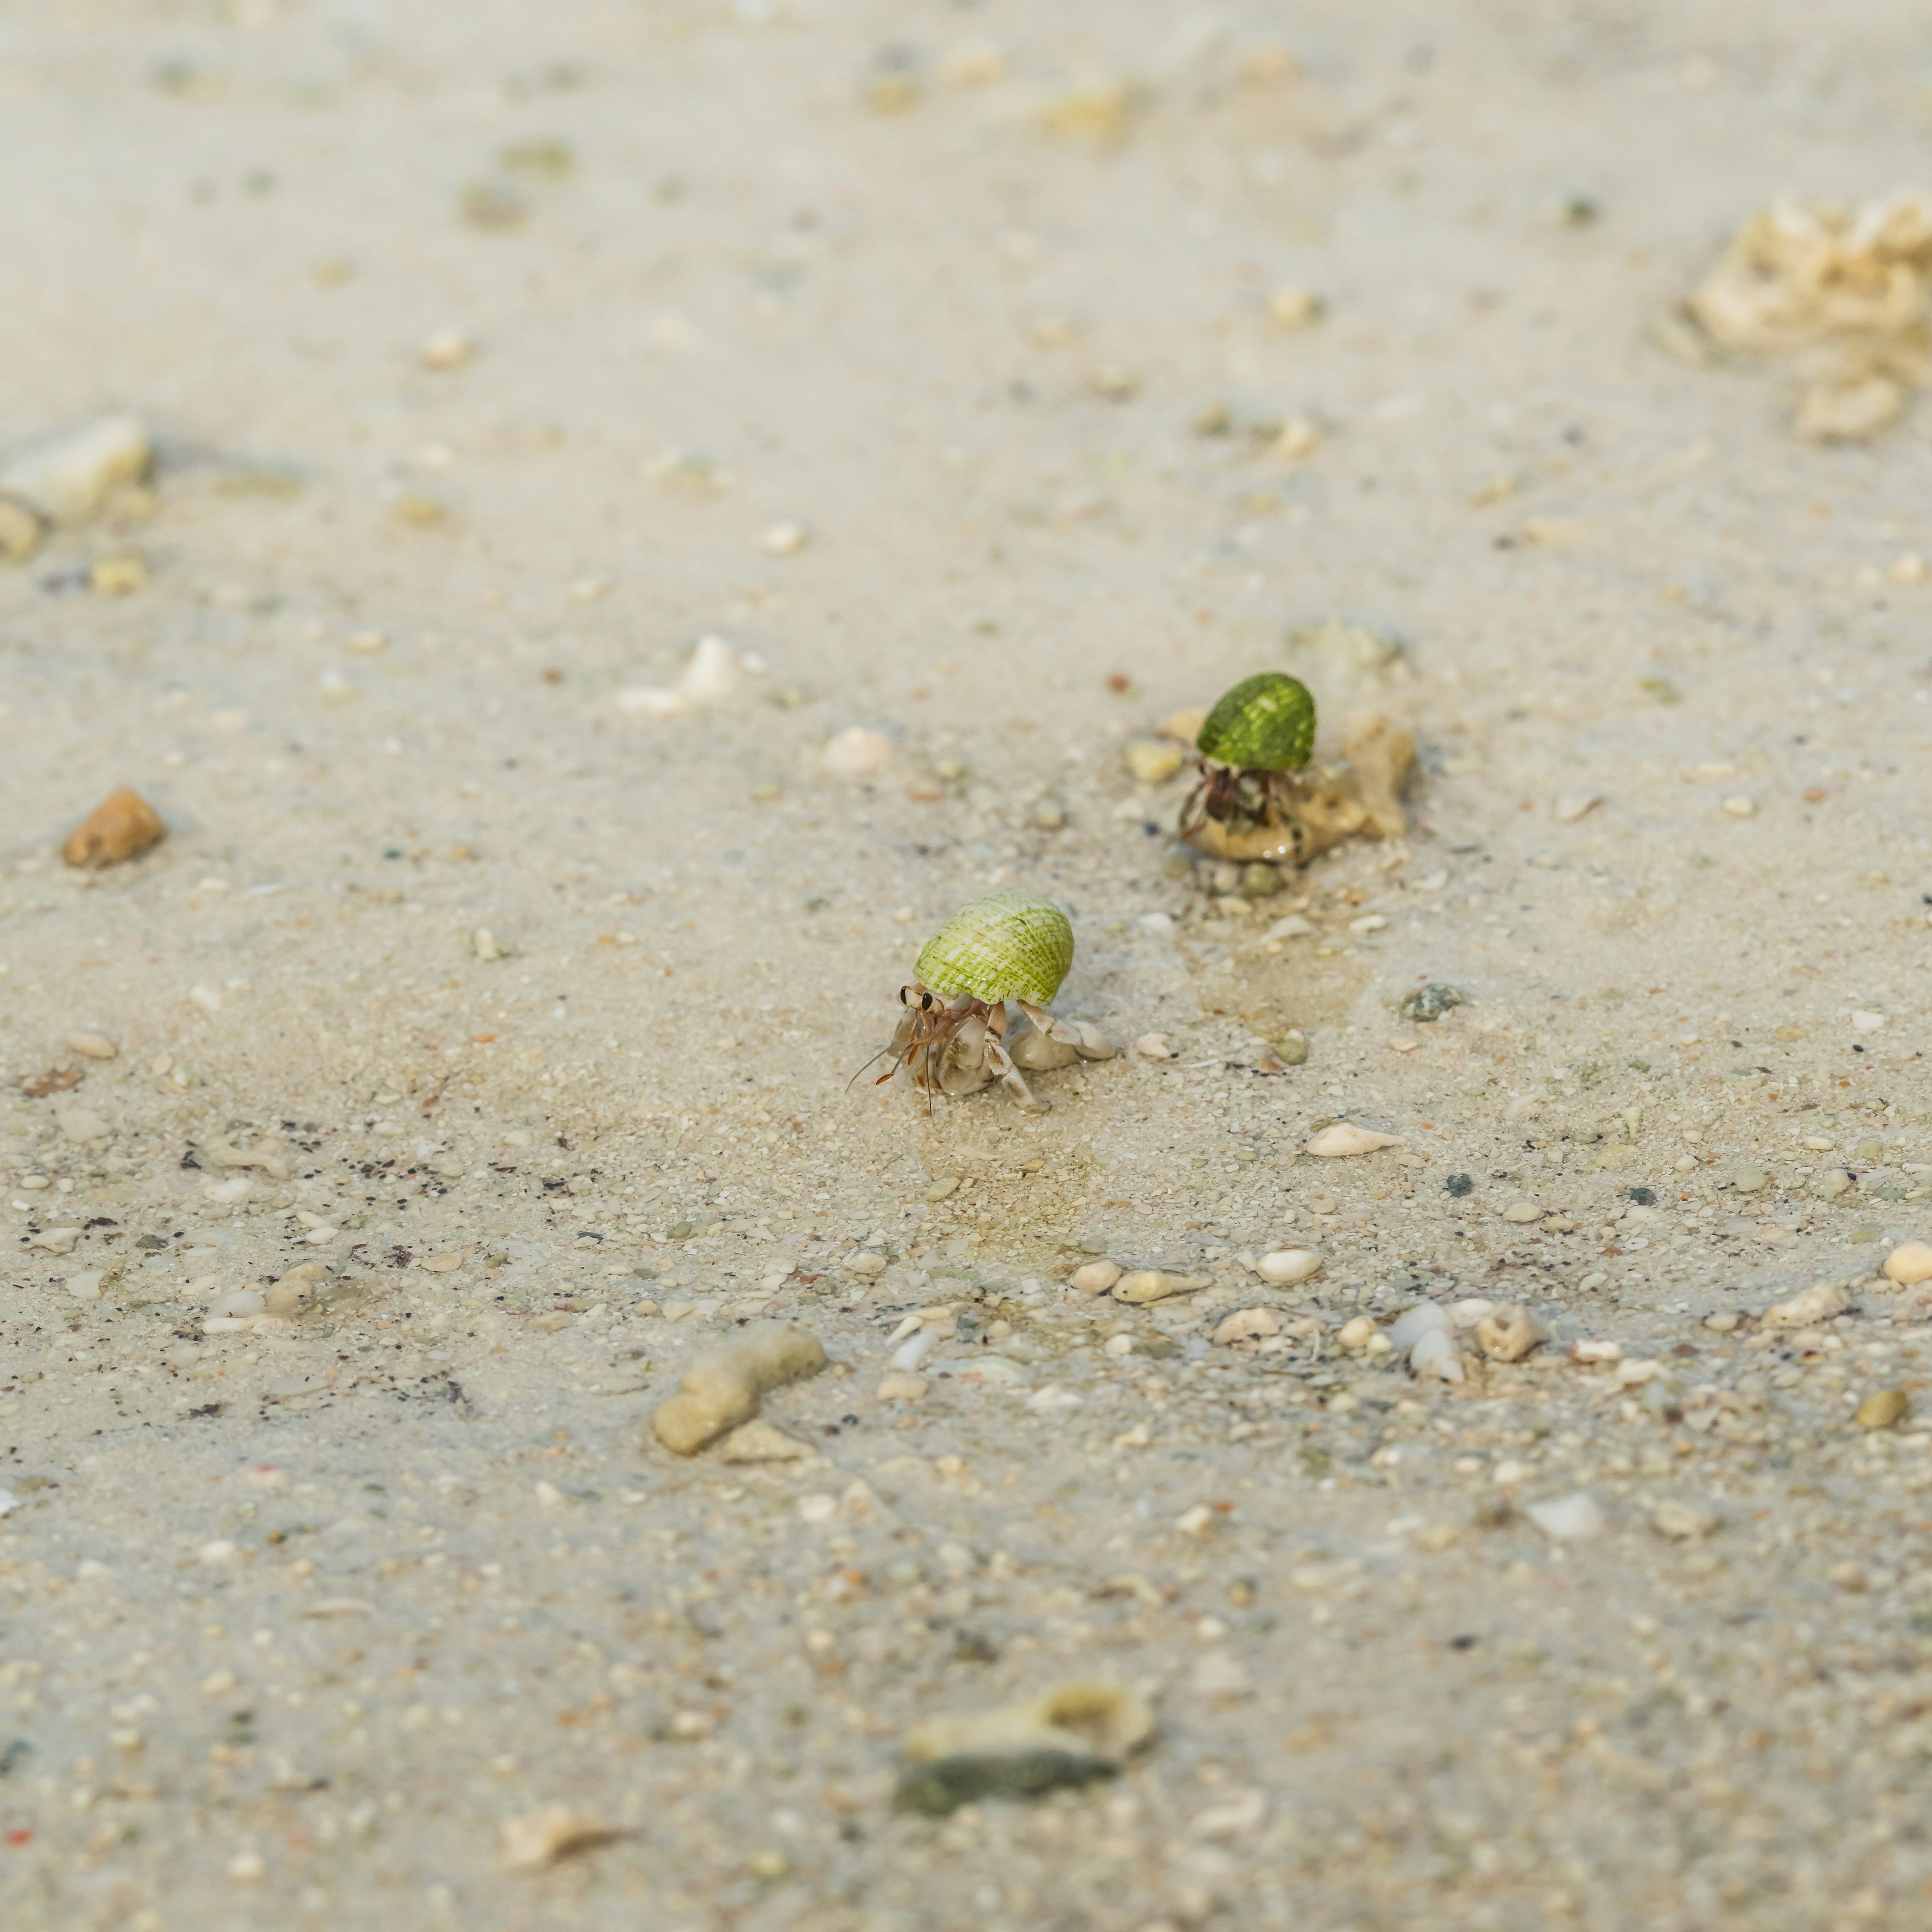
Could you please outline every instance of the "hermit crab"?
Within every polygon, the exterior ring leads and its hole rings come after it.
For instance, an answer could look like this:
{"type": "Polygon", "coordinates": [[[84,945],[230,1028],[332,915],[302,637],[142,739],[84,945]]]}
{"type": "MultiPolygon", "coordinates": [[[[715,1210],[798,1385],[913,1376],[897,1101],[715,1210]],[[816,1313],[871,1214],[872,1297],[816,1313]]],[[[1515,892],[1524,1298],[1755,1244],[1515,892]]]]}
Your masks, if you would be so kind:
{"type": "Polygon", "coordinates": [[[1415,762],[1412,734],[1377,716],[1353,722],[1344,739],[1344,764],[1307,772],[1316,731],[1316,701],[1305,686],[1284,673],[1266,672],[1244,680],[1224,694],[1208,714],[1195,740],[1202,776],[1180,809],[1178,835],[1217,858],[1238,862],[1268,861],[1301,865],[1358,831],[1384,838],[1401,835],[1406,826],[1399,794],[1415,762]]]}
{"type": "Polygon", "coordinates": [[[1078,1058],[1112,1058],[1115,1047],[1098,1028],[1062,1020],[1046,1010],[1071,967],[1075,943],[1066,914],[1053,902],[1028,892],[1010,890],[987,895],[958,910],[928,940],[915,962],[915,980],[898,991],[903,1012],[890,1043],[875,1059],[890,1056],[892,1064],[877,1084],[891,1079],[904,1066],[916,1086],[928,1094],[967,1095],[1000,1078],[1029,1108],[1043,1108],[1028,1087],[1020,1069],[1036,1071],[1066,1066],[1078,1058]],[[1009,1000],[1020,1010],[1017,1020],[1008,1018],[1009,1000]]]}

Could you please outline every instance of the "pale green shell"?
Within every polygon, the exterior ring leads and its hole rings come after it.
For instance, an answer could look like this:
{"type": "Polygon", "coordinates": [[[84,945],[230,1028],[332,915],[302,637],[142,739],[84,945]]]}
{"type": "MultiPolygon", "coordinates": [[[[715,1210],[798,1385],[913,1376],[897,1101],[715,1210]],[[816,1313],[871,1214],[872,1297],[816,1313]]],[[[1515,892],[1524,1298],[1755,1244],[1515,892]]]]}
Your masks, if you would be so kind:
{"type": "Polygon", "coordinates": [[[1055,996],[1072,964],[1075,945],[1070,923],[1060,907],[1032,893],[1003,890],[975,900],[955,913],[930,938],[918,956],[914,970],[920,985],[948,996],[966,994],[989,1003],[1014,998],[1044,1006],[1055,996]]]}
{"type": "Polygon", "coordinates": [[[1240,769],[1277,771],[1300,769],[1308,763],[1316,735],[1316,708],[1312,696],[1297,679],[1272,671],[1246,679],[1225,693],[1212,709],[1197,735],[1197,748],[1205,758],[1240,769]]]}

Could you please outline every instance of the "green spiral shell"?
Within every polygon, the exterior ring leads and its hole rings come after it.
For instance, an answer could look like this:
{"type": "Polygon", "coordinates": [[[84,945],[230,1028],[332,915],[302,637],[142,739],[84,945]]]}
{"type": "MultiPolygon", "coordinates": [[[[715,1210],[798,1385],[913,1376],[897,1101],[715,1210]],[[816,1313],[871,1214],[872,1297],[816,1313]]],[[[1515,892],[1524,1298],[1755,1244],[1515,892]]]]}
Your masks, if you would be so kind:
{"type": "Polygon", "coordinates": [[[1058,904],[1024,891],[1000,891],[978,898],[957,910],[929,939],[918,956],[914,970],[920,982],[932,991],[951,995],[965,994],[990,1003],[1015,998],[1044,1006],[1055,996],[1072,964],[1075,944],[1069,921],[1058,904]]]}
{"type": "Polygon", "coordinates": [[[1316,730],[1316,706],[1311,694],[1298,680],[1285,674],[1269,671],[1246,679],[1226,692],[1214,705],[1197,735],[1197,748],[1204,757],[1237,768],[1276,771],[1299,769],[1308,764],[1316,730]]]}

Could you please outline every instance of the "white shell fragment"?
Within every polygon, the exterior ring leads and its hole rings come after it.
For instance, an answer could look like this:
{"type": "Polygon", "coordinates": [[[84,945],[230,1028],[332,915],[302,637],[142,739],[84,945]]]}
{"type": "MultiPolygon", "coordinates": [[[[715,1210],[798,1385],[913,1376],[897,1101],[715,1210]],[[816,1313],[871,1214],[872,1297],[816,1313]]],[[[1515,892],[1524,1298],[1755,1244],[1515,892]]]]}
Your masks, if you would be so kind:
{"type": "Polygon", "coordinates": [[[1117,1282],[1113,1290],[1114,1299],[1130,1304],[1142,1304],[1161,1300],[1175,1294],[1191,1292],[1210,1285],[1208,1277],[1189,1277],[1168,1274],[1160,1270],[1142,1270],[1128,1274],[1117,1282]]]}
{"type": "Polygon", "coordinates": [[[722,638],[709,634],[699,640],[676,684],[669,687],[629,687],[616,693],[617,706],[628,715],[644,718],[666,718],[687,715],[700,708],[726,703],[740,691],[744,680],[745,664],[739,652],[722,638]]]}
{"type": "Polygon", "coordinates": [[[1406,1352],[1411,1372],[1419,1378],[1427,1377],[1457,1384],[1464,1380],[1464,1372],[1451,1320],[1447,1311],[1436,1304],[1424,1302],[1403,1312],[1388,1332],[1389,1342],[1396,1351],[1406,1352]]]}
{"type": "Polygon", "coordinates": [[[855,781],[874,779],[884,776],[892,766],[894,754],[892,742],[881,734],[854,726],[837,734],[826,744],[820,757],[824,770],[831,776],[855,781]]]}
{"type": "Polygon", "coordinates": [[[1405,1144],[1401,1139],[1348,1123],[1337,1123],[1319,1131],[1307,1144],[1306,1153],[1320,1158],[1341,1158],[1364,1154],[1405,1144]]]}
{"type": "Polygon", "coordinates": [[[1077,1292],[1093,1296],[1105,1295],[1121,1279],[1122,1271],[1118,1264],[1108,1259],[1085,1263],[1072,1274],[1070,1285],[1077,1292]]]}
{"type": "Polygon", "coordinates": [[[1537,1502],[1527,1506],[1523,1513],[1533,1524],[1554,1541],[1586,1540],[1602,1533],[1606,1525],[1601,1507],[1587,1492],[1578,1492],[1565,1497],[1537,1502]]]}
{"type": "Polygon", "coordinates": [[[147,431],[138,418],[122,416],[105,418],[40,444],[0,469],[0,494],[15,499],[53,523],[74,522],[94,514],[116,489],[140,481],[148,469],[152,455],[147,431]]]}

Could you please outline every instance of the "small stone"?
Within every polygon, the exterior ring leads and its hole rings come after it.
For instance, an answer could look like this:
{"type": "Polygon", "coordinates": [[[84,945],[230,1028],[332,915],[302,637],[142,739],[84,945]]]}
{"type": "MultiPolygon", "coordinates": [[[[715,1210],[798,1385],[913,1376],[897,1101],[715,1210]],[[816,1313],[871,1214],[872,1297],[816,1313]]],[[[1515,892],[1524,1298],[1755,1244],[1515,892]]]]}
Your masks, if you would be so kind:
{"type": "Polygon", "coordinates": [[[1544,1211],[1538,1204],[1526,1201],[1519,1201],[1511,1204],[1502,1210],[1502,1218],[1509,1222],[1526,1225],[1537,1222],[1543,1217],[1544,1211]]]}
{"type": "Polygon", "coordinates": [[[266,1306],[264,1294],[257,1290],[244,1289],[230,1292],[216,1298],[209,1306],[206,1314],[217,1318],[248,1319],[264,1314],[266,1306]]]}
{"type": "Polygon", "coordinates": [[[56,1256],[63,1256],[70,1252],[83,1231],[77,1227],[48,1228],[32,1235],[28,1239],[28,1246],[40,1248],[56,1256]]]}
{"type": "Polygon", "coordinates": [[[432,333],[424,342],[421,357],[425,367],[433,370],[446,371],[458,368],[470,361],[476,352],[472,342],[461,332],[454,328],[441,328],[432,333]]]}
{"type": "Polygon", "coordinates": [[[88,1058],[109,1061],[117,1057],[118,1048],[112,1041],[98,1034],[80,1032],[70,1034],[65,1036],[64,1045],[71,1051],[88,1058]]]}
{"type": "Polygon", "coordinates": [[[544,1805],[530,1812],[503,1822],[500,1831],[504,1863],[512,1871],[535,1872],[545,1870],[566,1857],[611,1841],[618,1834],[586,1819],[563,1804],[544,1805]]]}
{"type": "Polygon", "coordinates": [[[1260,944],[1264,946],[1313,935],[1319,930],[1314,923],[1301,914],[1288,914],[1274,922],[1262,936],[1260,944]]]}
{"type": "Polygon", "coordinates": [[[1755,800],[1747,796],[1738,795],[1725,798],[1722,802],[1721,808],[1726,814],[1741,819],[1754,816],[1758,808],[1755,800]]]}
{"type": "Polygon", "coordinates": [[[145,853],[166,836],[166,826],[150,806],[134,790],[123,788],[112,793],[68,839],[62,849],[64,862],[78,868],[96,869],[130,860],[145,853]]]}
{"type": "Polygon", "coordinates": [[[1262,1256],[1256,1265],[1256,1273],[1272,1286],[1282,1287],[1294,1286],[1310,1279],[1321,1270],[1324,1264],[1323,1256],[1314,1250],[1298,1248],[1274,1250],[1262,1256]]]}
{"type": "Polygon", "coordinates": [[[1869,1580],[1864,1570],[1855,1562],[1844,1561],[1832,1566],[1828,1573],[1828,1579],[1835,1587],[1849,1594],[1862,1594],[1869,1587],[1869,1580]]]}
{"type": "Polygon", "coordinates": [[[842,1264],[843,1272],[866,1278],[873,1278],[884,1273],[889,1264],[888,1257],[874,1250],[862,1250],[848,1258],[842,1264]]]}
{"type": "Polygon", "coordinates": [[[1818,1285],[1766,1309],[1761,1317],[1761,1327],[1772,1329],[1800,1329],[1816,1325],[1846,1310],[1850,1306],[1850,1298],[1841,1285],[1832,1282],[1818,1285]]]}
{"type": "Polygon", "coordinates": [[[143,559],[132,552],[120,552],[98,559],[89,567],[88,586],[96,596],[116,597],[132,595],[146,585],[148,574],[143,559]]]}
{"type": "Polygon", "coordinates": [[[1431,982],[1412,992],[1401,1003],[1398,1010],[1401,1016],[1422,1023],[1432,1023],[1439,1019],[1444,1014],[1466,1004],[1466,995],[1458,988],[1447,983],[1431,982]]]}
{"type": "Polygon", "coordinates": [[[1343,1121],[1322,1130],[1307,1144],[1306,1151],[1314,1156],[1326,1159],[1349,1157],[1404,1145],[1401,1139],[1343,1121]]]}
{"type": "Polygon", "coordinates": [[[832,776],[854,781],[872,780],[884,776],[891,768],[895,752],[891,741],[880,734],[854,725],[836,735],[825,746],[820,756],[823,768],[832,776]]]}
{"type": "Polygon", "coordinates": [[[1084,1294],[1098,1296],[1108,1293],[1121,1278],[1123,1272],[1118,1264],[1108,1259],[1086,1263],[1074,1273],[1070,1282],[1075,1290],[1084,1294]]]}
{"type": "Polygon", "coordinates": [[[1893,1428],[1910,1413],[1912,1406],[1910,1394],[1902,1388],[1874,1392],[1863,1399],[1853,1418],[1859,1430],[1873,1432],[1893,1428]]]}
{"type": "Polygon", "coordinates": [[[775,557],[792,557],[801,553],[808,542],[807,530],[800,522],[782,520],[767,526],[760,539],[760,546],[766,554],[775,557]]]}
{"type": "Polygon", "coordinates": [[[1671,1540],[1689,1541],[1708,1536],[1718,1527],[1718,1518],[1714,1510],[1676,1500],[1666,1500],[1656,1508],[1651,1517],[1652,1527],[1656,1533],[1671,1540]]]}
{"type": "Polygon", "coordinates": [[[1336,1338],[1340,1346],[1352,1351],[1359,1351],[1366,1348],[1378,1334],[1376,1324],[1372,1318],[1358,1314],[1342,1325],[1336,1338]]]}
{"type": "Polygon", "coordinates": [[[1548,1339],[1548,1330],[1533,1314],[1521,1306],[1509,1306],[1484,1316],[1476,1325],[1477,1343],[1490,1359],[1506,1364],[1521,1360],[1548,1339]]]}
{"type": "Polygon", "coordinates": [[[79,1144],[107,1138],[111,1131],[108,1123],[96,1113],[77,1106],[59,1108],[56,1115],[56,1124],[63,1138],[79,1144]]]}
{"type": "Polygon", "coordinates": [[[721,1460],[729,1462],[753,1464],[790,1462],[812,1458],[816,1453],[808,1444],[799,1442],[762,1419],[755,1419],[729,1432],[718,1444],[717,1454],[721,1460]]]}
{"type": "Polygon", "coordinates": [[[1740,1193],[1752,1193],[1762,1190],[1768,1183],[1769,1177],[1763,1170],[1751,1168],[1737,1170],[1730,1178],[1732,1190],[1740,1193]]]}
{"type": "Polygon", "coordinates": [[[1163,1061],[1173,1058],[1172,1048],[1167,1036],[1156,1032],[1140,1036],[1134,1042],[1134,1052],[1140,1057],[1153,1061],[1163,1061]]]}
{"type": "Polygon", "coordinates": [[[927,1394],[929,1384],[926,1378],[915,1374],[895,1372],[883,1376],[877,1388],[877,1399],[883,1402],[894,1404],[909,1404],[918,1402],[927,1394]]]}
{"type": "Polygon", "coordinates": [[[1861,1010],[1854,1011],[1850,1016],[1850,1022],[1853,1030],[1862,1034],[1869,1035],[1882,1030],[1887,1023],[1886,1017],[1884,1014],[1874,1011],[1861,1010]]]}
{"type": "Polygon", "coordinates": [[[1298,1029],[1293,1029],[1273,1043],[1273,1048],[1278,1060],[1284,1068],[1306,1064],[1309,1056],[1309,1043],[1304,1034],[1298,1029]]]}
{"type": "Polygon", "coordinates": [[[472,932],[470,942],[472,955],[479,963],[494,963],[510,956],[509,950],[502,944],[489,928],[479,927],[472,932]]]}
{"type": "Polygon", "coordinates": [[[1465,1172],[1448,1174],[1444,1181],[1444,1190],[1453,1198],[1466,1198],[1473,1192],[1474,1184],[1472,1177],[1465,1172]]]}
{"type": "Polygon", "coordinates": [[[1886,1277],[1901,1286],[1916,1286],[1932,1278],[1932,1244],[1916,1240],[1901,1244],[1890,1252],[1881,1270],[1886,1277]]]}
{"type": "Polygon", "coordinates": [[[1291,285],[1277,288],[1270,294],[1268,302],[1269,319],[1283,328],[1294,329],[1307,327],[1321,318],[1324,306],[1320,297],[1305,286],[1291,285]]]}
{"type": "Polygon", "coordinates": [[[58,524],[78,520],[98,512],[115,490],[140,481],[150,467],[153,456],[146,430],[137,418],[111,416],[50,440],[0,469],[0,493],[28,506],[46,520],[58,524]]]}
{"type": "Polygon", "coordinates": [[[1856,1186],[1855,1178],[1847,1170],[1834,1168],[1828,1169],[1814,1178],[1810,1184],[1810,1191],[1814,1196],[1827,1199],[1835,1198],[1856,1186]]]}
{"type": "Polygon", "coordinates": [[[1184,761],[1185,753],[1176,745],[1154,740],[1138,740],[1129,742],[1123,754],[1131,775],[1139,783],[1150,786],[1162,784],[1180,770],[1184,761]]]}
{"type": "Polygon", "coordinates": [[[1228,1345],[1264,1339],[1280,1334],[1281,1324],[1273,1312],[1264,1306],[1237,1311],[1225,1317],[1214,1330],[1210,1340],[1216,1345],[1228,1345]]]}
{"type": "Polygon", "coordinates": [[[1208,1277],[1185,1277],[1159,1270],[1140,1270],[1122,1276],[1113,1290],[1114,1299],[1131,1304],[1141,1305],[1166,1298],[1176,1294],[1191,1292],[1210,1285],[1208,1277]]]}
{"type": "Polygon", "coordinates": [[[1580,1492],[1562,1498],[1548,1500],[1529,1504],[1523,1512],[1528,1520],[1552,1540],[1565,1541],[1587,1540],[1600,1534],[1606,1526],[1602,1508],[1586,1492],[1580,1492]]]}
{"type": "Polygon", "coordinates": [[[31,558],[38,550],[43,538],[44,527],[40,520],[26,506],[6,496],[0,496],[0,556],[20,562],[31,558]]]}

